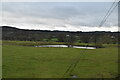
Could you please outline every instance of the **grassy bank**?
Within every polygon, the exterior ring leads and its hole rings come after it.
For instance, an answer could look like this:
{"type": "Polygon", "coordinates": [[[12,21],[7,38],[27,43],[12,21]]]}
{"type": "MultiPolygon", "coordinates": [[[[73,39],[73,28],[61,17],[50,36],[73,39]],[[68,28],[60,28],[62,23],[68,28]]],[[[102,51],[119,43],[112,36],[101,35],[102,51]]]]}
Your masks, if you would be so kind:
{"type": "Polygon", "coordinates": [[[2,41],[3,45],[11,45],[24,46],[34,46],[43,45],[47,45],[54,44],[52,45],[59,44],[64,44],[66,43],[58,42],[46,42],[32,41],[14,41],[4,40],[2,41]]]}
{"type": "MultiPolygon", "coordinates": [[[[111,46],[112,47],[101,48],[93,50],[78,49],[70,48],[43,48],[35,47],[23,46],[7,45],[3,45],[3,78],[61,78],[66,70],[70,64],[75,62],[76,59],[80,57],[80,60],[78,64],[74,70],[71,74],[74,74],[81,78],[102,78],[100,77],[108,78],[112,78],[116,76],[118,72],[118,50],[116,45],[111,46]]],[[[69,77],[69,75],[67,75],[64,77],[69,77]]],[[[110,45],[107,45],[105,46],[109,46],[110,45]]],[[[18,42],[16,43],[21,43],[19,42],[18,42]]]]}
{"type": "MultiPolygon", "coordinates": [[[[45,45],[64,45],[62,44],[66,45],[68,43],[62,42],[47,42],[33,41],[13,41],[7,40],[3,40],[2,43],[2,45],[10,45],[23,46],[32,46],[45,45]]],[[[74,43],[73,45],[84,46],[95,46],[95,43],[76,43],[78,42],[74,43]]],[[[103,44],[103,47],[108,47],[113,46],[111,47],[116,46],[118,45],[116,44],[108,44],[110,45],[106,44],[103,44]]]]}

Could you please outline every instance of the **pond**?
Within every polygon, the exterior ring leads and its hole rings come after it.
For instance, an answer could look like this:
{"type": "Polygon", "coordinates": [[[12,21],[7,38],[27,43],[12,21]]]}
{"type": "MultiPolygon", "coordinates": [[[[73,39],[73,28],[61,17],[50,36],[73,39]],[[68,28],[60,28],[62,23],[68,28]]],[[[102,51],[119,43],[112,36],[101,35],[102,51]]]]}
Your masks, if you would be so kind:
{"type": "MultiPolygon", "coordinates": [[[[68,47],[68,45],[40,45],[38,46],[34,46],[37,47],[68,47]]],[[[96,49],[96,47],[90,47],[78,46],[71,46],[71,48],[76,48],[89,49],[96,49]]]]}

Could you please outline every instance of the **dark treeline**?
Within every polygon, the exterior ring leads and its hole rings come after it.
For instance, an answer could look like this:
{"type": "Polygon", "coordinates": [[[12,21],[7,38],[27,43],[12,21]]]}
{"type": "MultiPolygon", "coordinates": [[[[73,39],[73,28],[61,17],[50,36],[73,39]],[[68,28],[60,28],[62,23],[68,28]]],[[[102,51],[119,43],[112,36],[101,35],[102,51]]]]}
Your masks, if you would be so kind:
{"type": "Polygon", "coordinates": [[[43,41],[47,42],[51,41],[56,42],[67,42],[65,41],[72,42],[87,43],[97,43],[95,42],[110,44],[114,44],[118,43],[118,36],[120,33],[118,32],[108,32],[102,31],[88,32],[84,32],[78,31],[78,32],[62,31],[56,31],[40,30],[32,30],[20,29],[12,27],[6,26],[1,26],[0,28],[2,28],[2,40],[12,40],[27,41],[43,41]]]}

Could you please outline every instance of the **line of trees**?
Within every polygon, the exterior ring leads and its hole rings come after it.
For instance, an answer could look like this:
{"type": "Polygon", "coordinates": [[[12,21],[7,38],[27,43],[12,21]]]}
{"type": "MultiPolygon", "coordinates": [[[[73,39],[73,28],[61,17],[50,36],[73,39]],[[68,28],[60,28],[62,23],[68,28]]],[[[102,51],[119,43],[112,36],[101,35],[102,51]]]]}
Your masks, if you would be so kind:
{"type": "Polygon", "coordinates": [[[118,42],[118,38],[119,40],[118,36],[120,33],[118,32],[106,32],[102,31],[98,32],[99,31],[93,32],[77,32],[61,31],[54,31],[38,30],[29,30],[19,29],[7,26],[2,26],[2,39],[5,40],[13,40],[28,41],[39,41],[52,42],[50,41],[55,42],[68,42],[69,44],[73,44],[74,42],[83,43],[98,43],[113,44],[117,44],[118,42]]]}

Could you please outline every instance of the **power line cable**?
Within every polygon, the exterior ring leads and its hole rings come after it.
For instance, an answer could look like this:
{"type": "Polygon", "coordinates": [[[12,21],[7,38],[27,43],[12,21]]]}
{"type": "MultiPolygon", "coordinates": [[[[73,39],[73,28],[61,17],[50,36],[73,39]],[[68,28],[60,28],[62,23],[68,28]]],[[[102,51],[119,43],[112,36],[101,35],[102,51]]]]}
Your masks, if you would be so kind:
{"type": "MultiPolygon", "coordinates": [[[[76,60],[76,61],[73,66],[73,69],[72,66],[70,71],[69,69],[69,74],[71,74],[74,70],[78,63],[79,63],[81,56],[79,56],[76,60]]],[[[81,53],[85,53],[85,52],[87,49],[88,44],[87,46],[86,44],[86,49],[81,53]]],[[[92,37],[89,38],[89,39],[90,40],[92,37]]],[[[82,56],[84,56],[83,54],[82,56]]]]}
{"type": "Polygon", "coordinates": [[[119,4],[116,4],[113,9],[109,14],[101,25],[100,27],[105,23],[108,18],[112,13],[117,6],[119,4]]]}
{"type": "Polygon", "coordinates": [[[101,22],[100,21],[99,27],[100,27],[105,23],[107,19],[111,14],[117,6],[118,5],[117,3],[114,7],[114,5],[116,2],[116,0],[115,0],[106,14],[101,22]]]}
{"type": "MultiPolygon", "coordinates": [[[[79,62],[81,57],[82,56],[77,56],[76,60],[74,61],[76,62],[71,63],[69,67],[67,69],[63,75],[63,77],[67,75],[68,73],[70,75],[73,71],[79,62]]],[[[83,51],[82,53],[84,53],[86,49],[84,50],[83,51]]]]}
{"type": "MultiPolygon", "coordinates": [[[[111,10],[113,6],[115,3],[114,1],[113,3],[108,11],[101,22],[99,26],[103,23],[104,20],[111,10]]],[[[116,1],[117,0],[115,0],[115,1],[116,1]]]]}
{"type": "MultiPolygon", "coordinates": [[[[72,73],[79,62],[81,57],[81,54],[79,57],[78,55],[75,61],[76,62],[71,63],[69,67],[68,65],[68,67],[64,74],[63,73],[63,77],[67,75],[68,73],[71,74],[72,73]]],[[[85,53],[86,49],[84,50],[83,51],[82,53],[85,53]]],[[[89,40],[92,38],[91,36],[89,40]]],[[[86,46],[87,48],[87,45],[86,46]]],[[[82,56],[83,56],[83,55],[82,54],[82,56]]]]}
{"type": "MultiPolygon", "coordinates": [[[[110,8],[101,22],[99,26],[100,27],[105,23],[107,19],[111,14],[117,6],[117,3],[114,7],[114,5],[116,2],[116,0],[115,0],[110,8]]],[[[63,78],[69,71],[69,74],[71,74],[79,62],[80,60],[80,56],[76,59],[75,63],[70,64],[70,65],[67,69],[63,75],[63,78]]]]}

